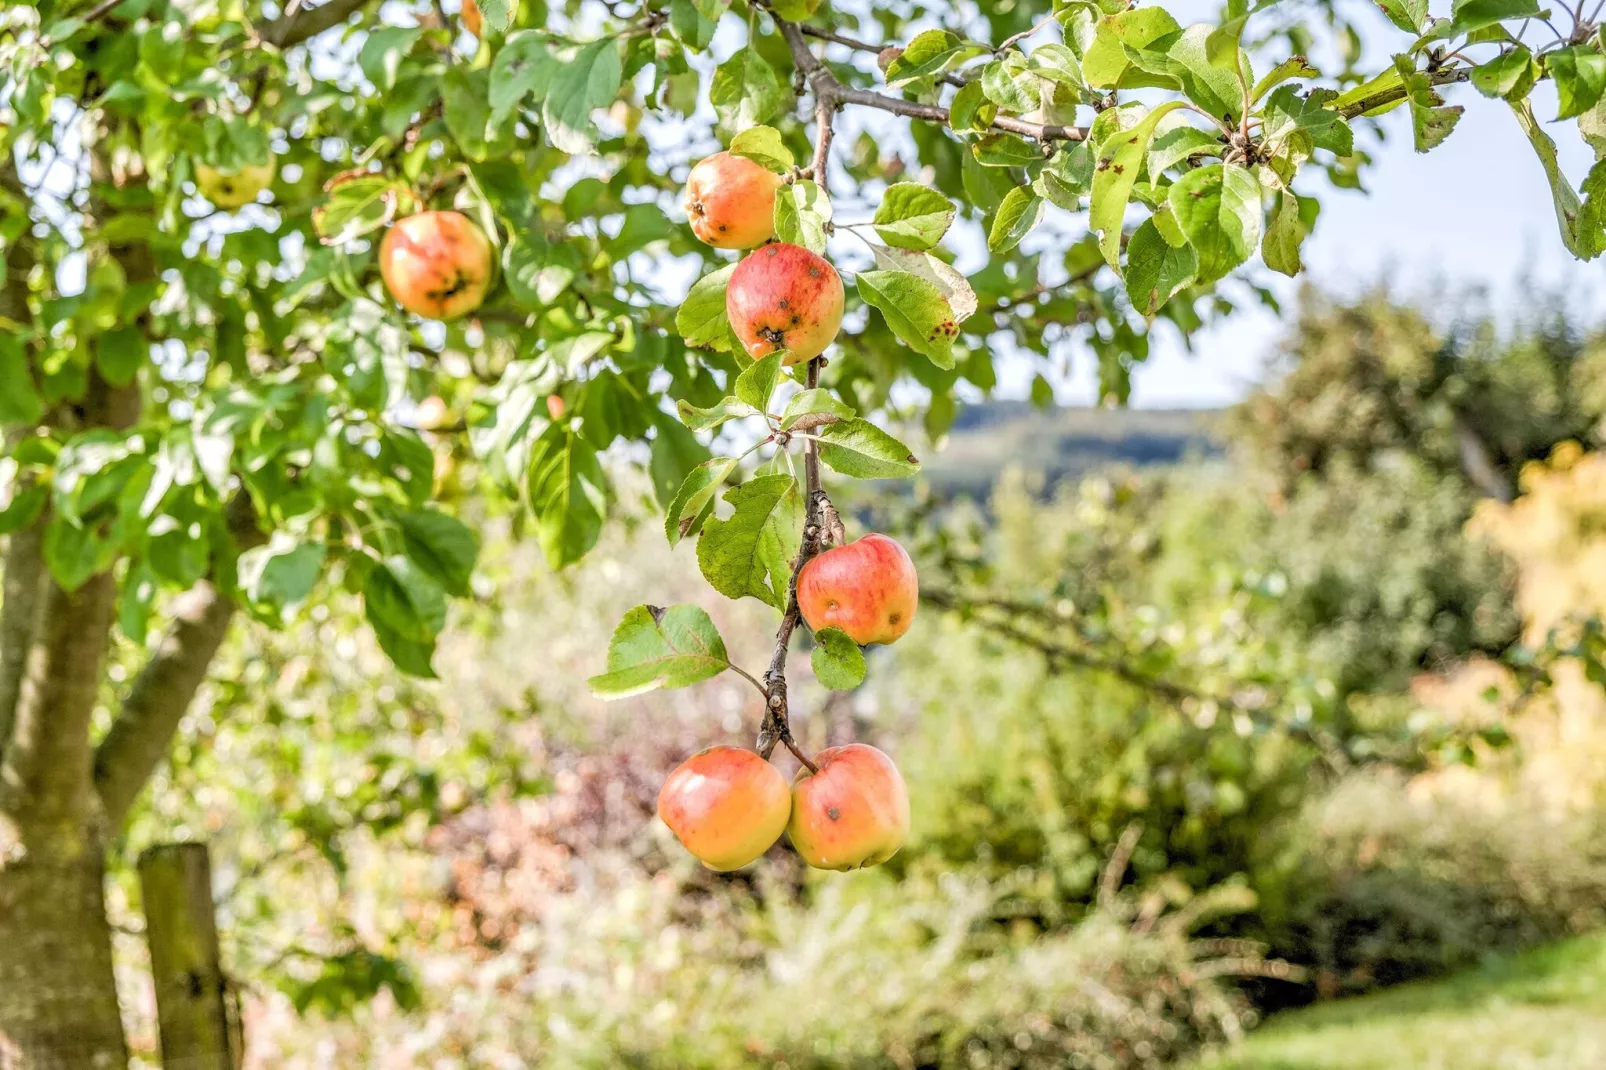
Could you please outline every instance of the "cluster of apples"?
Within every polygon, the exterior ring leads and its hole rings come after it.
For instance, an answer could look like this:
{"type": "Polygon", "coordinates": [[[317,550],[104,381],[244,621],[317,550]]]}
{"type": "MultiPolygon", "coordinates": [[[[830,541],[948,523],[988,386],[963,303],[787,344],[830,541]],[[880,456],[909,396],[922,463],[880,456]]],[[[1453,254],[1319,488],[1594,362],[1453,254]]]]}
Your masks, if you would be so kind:
{"type": "MultiPolygon", "coordinates": [[[[790,791],[777,769],[754,751],[728,746],[714,746],[691,757],[670,773],[658,797],[658,814],[684,846],[710,868],[724,872],[747,865],[768,850],[784,831],[801,857],[816,869],[847,870],[876,865],[892,857],[907,839],[910,825],[909,794],[895,763],[879,749],[861,743],[823,750],[814,759],[815,769],[801,769],[790,791]]],[[[918,583],[913,563],[898,542],[872,533],[855,542],[825,551],[809,561],[798,576],[798,608],[811,629],[838,628],[860,645],[894,642],[908,630],[918,604],[918,583]]]]}
{"type": "MultiPolygon", "coordinates": [[[[898,768],[884,752],[863,743],[822,750],[788,788],[780,772],[761,755],[739,747],[715,746],[692,756],[669,774],[658,797],[658,815],[691,853],[715,871],[737,870],[758,858],[785,833],[805,863],[821,869],[847,870],[884,863],[903,846],[911,826],[908,793],[898,768]]],[[[773,241],[775,198],[785,179],[750,160],[723,151],[700,162],[690,172],[684,203],[694,234],[716,248],[748,251],[729,279],[726,302],[731,328],[755,360],[783,350],[789,366],[820,356],[840,332],[844,306],[842,279],[827,260],[800,246],[773,241]]],[[[896,541],[876,533],[812,557],[798,575],[797,597],[800,614],[812,630],[838,628],[860,645],[893,643],[909,630],[918,605],[918,581],[912,559],[896,541]]]]}

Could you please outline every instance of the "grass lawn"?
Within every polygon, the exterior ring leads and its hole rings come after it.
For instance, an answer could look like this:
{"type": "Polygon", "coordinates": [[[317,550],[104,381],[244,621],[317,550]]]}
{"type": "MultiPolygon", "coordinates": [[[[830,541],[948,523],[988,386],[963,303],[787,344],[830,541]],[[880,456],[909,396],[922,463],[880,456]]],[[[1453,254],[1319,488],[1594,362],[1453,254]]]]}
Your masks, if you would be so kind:
{"type": "Polygon", "coordinates": [[[1511,957],[1493,958],[1481,967],[1440,981],[1415,983],[1357,999],[1339,1001],[1275,1017],[1237,1048],[1197,1062],[1193,1070],[1588,1070],[1606,1067],[1606,934],[1595,934],[1511,957]]]}

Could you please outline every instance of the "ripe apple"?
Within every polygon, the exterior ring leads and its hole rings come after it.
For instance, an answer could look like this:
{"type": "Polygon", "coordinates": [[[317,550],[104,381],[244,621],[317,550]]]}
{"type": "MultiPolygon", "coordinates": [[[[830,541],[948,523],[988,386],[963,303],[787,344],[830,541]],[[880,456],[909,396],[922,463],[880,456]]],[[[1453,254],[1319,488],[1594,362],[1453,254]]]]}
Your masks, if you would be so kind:
{"type": "Polygon", "coordinates": [[[775,843],[785,829],[791,808],[791,796],[783,776],[773,765],[753,751],[727,746],[714,746],[688,758],[668,776],[657,798],[658,815],[686,848],[712,870],[727,871],[738,869],[759,857],[775,843]]]}
{"type": "Polygon", "coordinates": [[[204,164],[196,164],[196,183],[200,193],[220,209],[233,211],[255,201],[258,195],[272,183],[276,169],[275,162],[271,159],[265,164],[245,166],[233,171],[223,171],[204,164]]]}
{"type": "Polygon", "coordinates": [[[752,249],[774,236],[774,205],[781,178],[748,158],[721,152],[701,161],[690,171],[684,201],[692,230],[700,240],[721,249],[752,249]]]}
{"type": "Polygon", "coordinates": [[[554,422],[562,420],[566,412],[566,403],[562,396],[554,393],[547,396],[546,405],[550,419],[554,422]]]}
{"type": "Polygon", "coordinates": [[[823,552],[809,561],[798,575],[797,594],[800,613],[811,629],[838,628],[860,645],[891,644],[908,631],[918,606],[918,580],[915,567],[907,552],[896,541],[881,534],[868,534],[856,541],[823,552]]]}
{"type": "Polygon", "coordinates": [[[483,22],[482,14],[476,0],[462,0],[460,19],[463,26],[470,33],[478,38],[482,38],[483,22]]]}
{"type": "Polygon", "coordinates": [[[727,314],[733,329],[748,353],[757,360],[785,348],[787,365],[795,365],[819,356],[834,340],[842,322],[845,292],[839,275],[829,262],[804,248],[779,242],[755,250],[740,262],[730,278],[727,291],[727,314]]]}
{"type": "Polygon", "coordinates": [[[382,239],[379,252],[380,273],[390,294],[404,309],[424,317],[445,320],[457,318],[481,306],[491,283],[493,268],[493,250],[485,233],[465,216],[455,211],[428,211],[404,218],[393,225],[382,239]]]}
{"type": "Polygon", "coordinates": [[[863,743],[822,750],[814,759],[819,772],[800,771],[792,789],[792,809],[787,831],[793,845],[809,866],[843,871],[880,864],[893,856],[907,840],[910,827],[910,809],[907,788],[895,764],[883,751],[863,743]]]}

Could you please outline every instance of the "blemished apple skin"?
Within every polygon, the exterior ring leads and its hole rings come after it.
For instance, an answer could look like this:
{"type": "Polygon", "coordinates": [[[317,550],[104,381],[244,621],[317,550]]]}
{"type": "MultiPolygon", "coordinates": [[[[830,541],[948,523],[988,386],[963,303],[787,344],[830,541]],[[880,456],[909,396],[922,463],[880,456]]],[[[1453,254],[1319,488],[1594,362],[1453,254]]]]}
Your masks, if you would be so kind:
{"type": "Polygon", "coordinates": [[[788,352],[784,362],[790,366],[818,357],[835,339],[842,323],[845,296],[841,278],[830,263],[805,248],[785,243],[771,243],[752,252],[738,264],[729,281],[726,300],[727,314],[733,330],[750,356],[758,360],[782,349],[788,352]]]}
{"type": "Polygon", "coordinates": [[[404,309],[426,318],[451,321],[480,307],[490,287],[493,275],[493,250],[486,234],[463,214],[453,211],[428,211],[398,220],[386,233],[379,247],[380,271],[388,292],[404,309]]]}
{"type": "Polygon", "coordinates": [[[694,234],[705,243],[720,249],[753,249],[774,237],[774,213],[776,194],[782,180],[779,176],[747,158],[722,152],[705,158],[691,169],[683,202],[694,234]]]}
{"type": "Polygon", "coordinates": [[[196,185],[201,194],[219,209],[234,211],[255,201],[259,194],[270,185],[276,172],[276,163],[271,160],[265,164],[244,166],[234,171],[223,171],[201,163],[196,166],[196,185]]]}
{"type": "Polygon", "coordinates": [[[739,869],[760,857],[782,836],[790,816],[791,795],[783,775],[765,759],[753,751],[727,746],[714,746],[691,756],[671,773],[660,790],[657,802],[658,815],[686,848],[711,869],[724,872],[739,869]]]}
{"type": "Polygon", "coordinates": [[[893,857],[908,839],[911,817],[907,787],[895,764],[883,751],[863,743],[822,750],[814,759],[818,772],[800,771],[793,785],[791,815],[787,830],[792,845],[809,865],[821,869],[844,871],[878,865],[893,857]]]}
{"type": "Polygon", "coordinates": [[[915,565],[905,550],[894,540],[881,534],[867,534],[857,541],[825,551],[809,561],[798,576],[797,592],[800,611],[812,631],[835,627],[861,645],[893,643],[907,632],[917,612],[919,588],[915,565]]]}

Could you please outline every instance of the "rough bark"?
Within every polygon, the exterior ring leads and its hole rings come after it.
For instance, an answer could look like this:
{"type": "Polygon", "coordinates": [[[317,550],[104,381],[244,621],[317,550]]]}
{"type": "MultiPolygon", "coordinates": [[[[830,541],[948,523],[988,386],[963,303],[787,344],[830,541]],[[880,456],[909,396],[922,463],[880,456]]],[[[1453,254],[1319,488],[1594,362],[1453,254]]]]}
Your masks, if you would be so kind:
{"type": "Polygon", "coordinates": [[[142,855],[138,865],[156,995],[162,1062],[166,1067],[190,1070],[233,1070],[240,1051],[235,1044],[228,1007],[228,983],[222,969],[207,848],[201,843],[178,843],[153,848],[142,855]]]}
{"type": "Polygon", "coordinates": [[[43,561],[42,556],[43,523],[38,522],[11,535],[6,551],[0,609],[0,759],[4,756],[12,731],[27,656],[36,630],[42,598],[43,561]]]}
{"type": "MultiPolygon", "coordinates": [[[[123,1070],[128,1060],[112,971],[111,940],[103,899],[103,846],[98,837],[56,838],[35,843],[11,844],[12,856],[0,864],[0,1070],[123,1070]]],[[[4,817],[0,817],[0,849],[5,847],[4,817]]]]}

